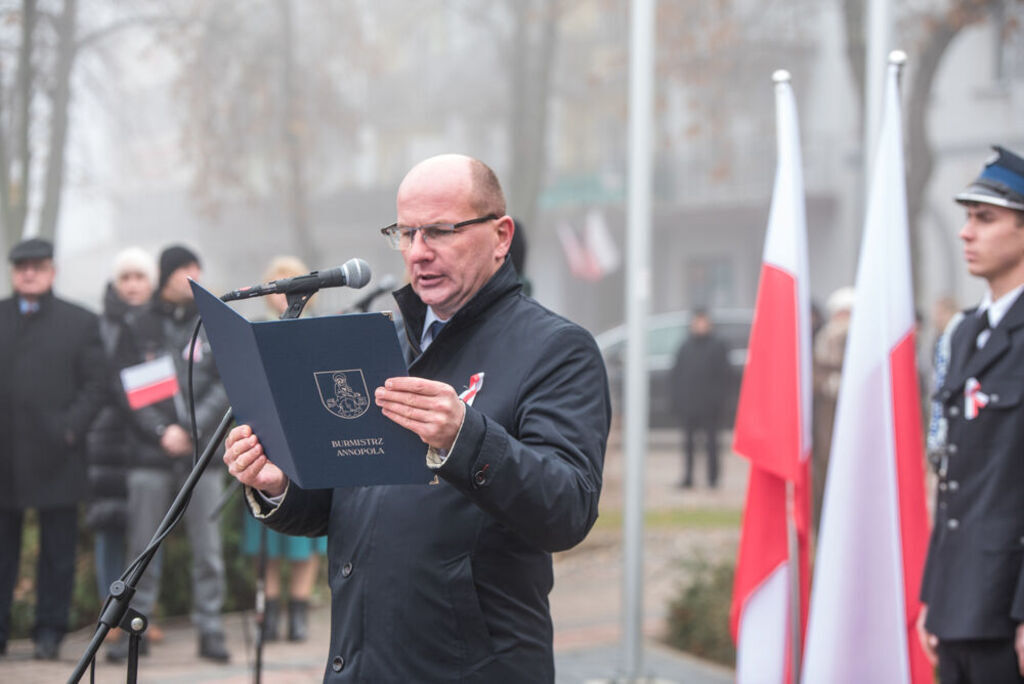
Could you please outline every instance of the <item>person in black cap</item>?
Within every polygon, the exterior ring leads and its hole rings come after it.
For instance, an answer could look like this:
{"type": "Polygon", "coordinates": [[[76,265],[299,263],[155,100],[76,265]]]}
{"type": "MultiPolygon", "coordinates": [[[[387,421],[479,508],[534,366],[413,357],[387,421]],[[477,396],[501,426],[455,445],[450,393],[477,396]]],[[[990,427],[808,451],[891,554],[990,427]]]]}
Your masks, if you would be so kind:
{"type": "Polygon", "coordinates": [[[0,654],[6,652],[12,597],[18,574],[23,518],[27,509],[37,509],[40,533],[39,557],[36,570],[36,612],[33,633],[36,659],[57,659],[60,643],[68,628],[69,608],[73,589],[77,535],[77,507],[89,490],[81,485],[85,478],[84,436],[106,396],[105,368],[97,315],[52,295],[55,272],[52,243],[35,237],[18,243],[11,251],[13,295],[0,303],[0,512],[0,654]]]}
{"type": "Polygon", "coordinates": [[[936,403],[940,412],[932,422],[938,435],[929,435],[930,456],[938,474],[934,522],[921,589],[923,608],[917,624],[923,647],[938,665],[940,682],[1024,682],[1024,448],[1024,281],[1024,159],[998,146],[979,177],[954,199],[966,207],[967,220],[960,232],[969,273],[985,280],[988,288],[979,306],[966,312],[948,328],[948,363],[936,365],[936,403]]]}
{"type": "MultiPolygon", "coordinates": [[[[189,346],[197,315],[189,280],[200,280],[201,270],[198,256],[186,246],[176,245],[165,248],[160,255],[157,292],[147,308],[130,322],[130,332],[141,363],[171,359],[178,389],[171,397],[136,409],[132,414],[141,441],[128,476],[128,545],[131,558],[143,552],[190,470],[194,445],[191,437],[187,398],[189,346]]],[[[221,473],[209,468],[198,482],[184,517],[192,552],[193,620],[199,632],[198,656],[222,663],[229,660],[220,612],[224,601],[225,573],[220,532],[215,514],[222,492],[221,473]]],[[[193,384],[199,447],[205,446],[229,405],[205,336],[201,334],[194,351],[193,384]]],[[[159,592],[162,564],[159,554],[139,582],[131,607],[151,617],[159,592]]],[[[107,651],[108,660],[119,661],[128,657],[128,639],[121,639],[107,651]]],[[[143,633],[141,652],[148,653],[149,639],[143,633]]]]}

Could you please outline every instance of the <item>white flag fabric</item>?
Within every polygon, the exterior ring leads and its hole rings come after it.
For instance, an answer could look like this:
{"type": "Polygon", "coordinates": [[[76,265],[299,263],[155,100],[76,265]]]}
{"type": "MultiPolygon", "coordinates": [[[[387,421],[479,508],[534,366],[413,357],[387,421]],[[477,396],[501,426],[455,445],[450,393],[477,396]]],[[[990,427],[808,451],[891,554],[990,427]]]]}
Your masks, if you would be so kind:
{"type": "Polygon", "coordinates": [[[930,682],[932,676],[913,627],[920,608],[918,594],[927,542],[928,524],[924,498],[923,441],[915,357],[915,327],[898,80],[899,66],[890,63],[879,147],[874,162],[855,287],[855,297],[839,394],[818,542],[803,670],[804,682],[930,682]]]}

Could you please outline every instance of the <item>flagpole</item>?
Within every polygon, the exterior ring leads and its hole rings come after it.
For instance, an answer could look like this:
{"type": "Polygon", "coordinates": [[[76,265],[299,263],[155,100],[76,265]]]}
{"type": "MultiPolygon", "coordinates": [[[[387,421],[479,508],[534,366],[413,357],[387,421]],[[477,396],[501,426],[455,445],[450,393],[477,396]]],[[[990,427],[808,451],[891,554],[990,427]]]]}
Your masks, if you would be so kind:
{"type": "MultiPolygon", "coordinates": [[[[868,0],[866,9],[867,17],[864,27],[865,53],[864,57],[865,91],[864,96],[861,186],[862,206],[866,207],[871,185],[871,176],[880,131],[885,88],[885,66],[891,38],[891,15],[890,0],[868,0]]],[[[861,236],[859,231],[851,231],[852,241],[849,254],[858,255],[861,236]]],[[[860,219],[863,223],[863,212],[860,219]]]]}
{"type": "Polygon", "coordinates": [[[624,445],[625,465],[623,609],[623,635],[626,681],[639,681],[642,668],[644,486],[644,465],[649,434],[648,393],[649,382],[646,358],[646,329],[650,295],[650,256],[654,66],[655,23],[654,0],[635,0],[631,6],[630,71],[628,136],[629,174],[626,292],[627,329],[624,445]]]}
{"type": "Polygon", "coordinates": [[[789,618],[788,622],[791,660],[791,683],[796,684],[800,682],[801,652],[801,613],[800,588],[801,584],[800,569],[799,540],[795,522],[796,506],[794,484],[791,480],[786,480],[786,516],[789,565],[790,603],[789,618]]]}
{"type": "MultiPolygon", "coordinates": [[[[789,596],[789,618],[787,622],[789,635],[791,666],[791,681],[795,684],[800,682],[801,648],[801,588],[799,540],[796,524],[796,503],[794,482],[788,479],[785,484],[785,513],[787,536],[789,596]]],[[[792,78],[787,70],[781,69],[773,73],[772,78],[777,88],[781,84],[788,84],[792,78]]]]}

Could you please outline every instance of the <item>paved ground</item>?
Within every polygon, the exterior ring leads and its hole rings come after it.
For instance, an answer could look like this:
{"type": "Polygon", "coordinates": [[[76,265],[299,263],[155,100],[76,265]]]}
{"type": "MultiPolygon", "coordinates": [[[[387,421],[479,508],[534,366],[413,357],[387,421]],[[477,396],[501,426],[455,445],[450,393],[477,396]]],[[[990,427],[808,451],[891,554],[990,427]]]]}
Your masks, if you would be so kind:
{"type": "MultiPolygon", "coordinates": [[[[601,522],[583,545],[555,557],[555,587],[551,596],[558,682],[566,684],[621,681],[624,673],[621,633],[622,558],[620,526],[601,522]]],[[[659,645],[669,598],[675,593],[680,577],[679,562],[698,553],[707,555],[734,554],[739,529],[682,530],[653,525],[644,538],[644,621],[645,643],[641,672],[649,682],[692,682],[700,684],[725,684],[734,680],[732,671],[659,645]]],[[[254,630],[246,614],[227,615],[228,645],[235,657],[230,665],[217,665],[196,659],[195,634],[185,619],[162,622],[167,639],[141,660],[139,681],[166,684],[253,682],[250,652],[254,630]]],[[[674,486],[680,476],[678,436],[670,431],[653,433],[646,466],[645,508],[650,512],[686,509],[737,510],[741,507],[746,483],[746,462],[726,452],[722,485],[718,490],[681,490],[674,486]]],[[[263,681],[275,684],[306,683],[322,679],[330,617],[325,606],[311,611],[311,639],[303,644],[275,643],[265,647],[263,662],[263,681]]],[[[66,681],[87,645],[92,629],[70,634],[63,644],[60,661],[43,663],[31,660],[32,644],[28,641],[11,642],[8,655],[0,660],[0,682],[30,684],[66,681]]],[[[620,445],[614,436],[606,463],[601,515],[614,522],[621,513],[623,464],[620,445]]],[[[96,668],[96,682],[125,681],[124,666],[110,665],[101,659],[96,668]]]]}

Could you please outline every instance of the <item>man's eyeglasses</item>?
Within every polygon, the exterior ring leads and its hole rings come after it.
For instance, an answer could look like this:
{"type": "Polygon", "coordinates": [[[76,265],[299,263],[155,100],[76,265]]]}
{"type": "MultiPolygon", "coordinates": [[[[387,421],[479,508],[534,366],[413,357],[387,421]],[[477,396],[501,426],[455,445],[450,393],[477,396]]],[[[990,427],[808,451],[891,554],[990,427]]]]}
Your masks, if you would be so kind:
{"type": "Polygon", "coordinates": [[[462,229],[476,224],[480,224],[501,218],[493,213],[485,216],[456,223],[432,224],[414,227],[395,224],[382,228],[381,232],[393,249],[404,251],[412,246],[416,232],[420,232],[425,245],[430,246],[437,246],[443,244],[462,229]]]}

